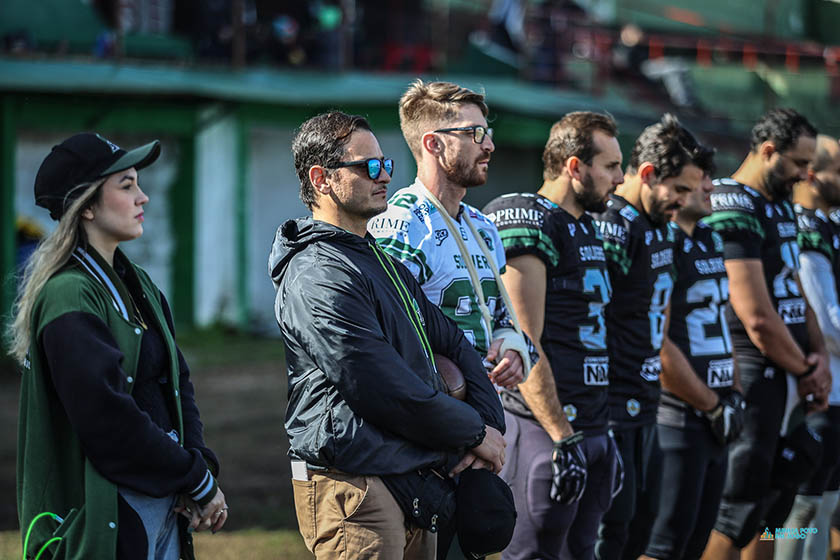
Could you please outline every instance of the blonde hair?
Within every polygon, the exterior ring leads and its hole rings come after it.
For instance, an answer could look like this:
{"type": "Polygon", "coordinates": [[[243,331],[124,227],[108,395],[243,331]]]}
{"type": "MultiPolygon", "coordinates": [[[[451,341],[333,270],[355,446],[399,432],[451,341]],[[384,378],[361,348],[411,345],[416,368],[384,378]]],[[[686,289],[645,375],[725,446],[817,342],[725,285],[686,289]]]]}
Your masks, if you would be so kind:
{"type": "Polygon", "coordinates": [[[23,272],[19,291],[12,310],[12,320],[7,327],[7,335],[9,342],[11,356],[20,363],[24,364],[31,340],[32,314],[35,301],[49,279],[67,263],[74,249],[85,239],[81,216],[83,210],[89,207],[96,197],[105,179],[77,187],[85,188],[83,192],[70,206],[61,218],[55,230],[42,240],[27,262],[23,272]]]}
{"type": "Polygon", "coordinates": [[[463,105],[472,103],[478,107],[486,118],[489,110],[484,100],[484,95],[450,82],[424,82],[421,78],[413,82],[402,96],[399,105],[400,126],[404,137],[414,157],[419,160],[422,154],[421,139],[425,133],[442,127],[449,121],[457,117],[457,113],[463,105]]]}

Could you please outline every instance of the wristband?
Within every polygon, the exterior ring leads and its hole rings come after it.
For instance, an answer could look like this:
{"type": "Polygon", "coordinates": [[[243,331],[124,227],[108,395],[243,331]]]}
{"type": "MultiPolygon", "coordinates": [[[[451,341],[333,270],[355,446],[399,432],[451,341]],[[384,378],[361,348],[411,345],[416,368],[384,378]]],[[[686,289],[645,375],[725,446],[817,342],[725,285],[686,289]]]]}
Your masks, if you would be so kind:
{"type": "Polygon", "coordinates": [[[584,438],[583,432],[576,432],[570,436],[554,442],[554,446],[562,449],[568,447],[572,446],[581,442],[584,438]]]}
{"type": "Polygon", "coordinates": [[[799,381],[811,375],[816,371],[817,365],[811,365],[803,374],[799,375],[795,375],[795,378],[799,381]]]}

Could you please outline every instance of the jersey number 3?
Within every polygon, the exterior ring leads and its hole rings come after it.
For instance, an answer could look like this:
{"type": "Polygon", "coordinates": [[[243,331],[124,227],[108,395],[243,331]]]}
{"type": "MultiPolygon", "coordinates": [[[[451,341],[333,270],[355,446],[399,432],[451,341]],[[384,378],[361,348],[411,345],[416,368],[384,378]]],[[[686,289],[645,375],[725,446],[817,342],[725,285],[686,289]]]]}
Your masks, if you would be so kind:
{"type": "Polygon", "coordinates": [[[608,276],[602,270],[595,268],[585,269],[583,280],[583,293],[595,295],[595,300],[589,303],[589,324],[580,326],[579,331],[580,340],[584,347],[590,350],[606,350],[606,332],[603,308],[610,300],[612,291],[608,276]]]}

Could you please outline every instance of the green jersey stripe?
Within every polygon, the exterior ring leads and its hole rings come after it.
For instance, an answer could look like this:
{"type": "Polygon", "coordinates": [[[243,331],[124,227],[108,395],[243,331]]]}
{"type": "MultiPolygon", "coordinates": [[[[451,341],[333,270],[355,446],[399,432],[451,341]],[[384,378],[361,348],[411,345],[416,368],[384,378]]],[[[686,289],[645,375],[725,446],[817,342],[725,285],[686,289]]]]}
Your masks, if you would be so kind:
{"type": "Polygon", "coordinates": [[[632,259],[627,254],[626,250],[622,245],[604,240],[604,249],[607,260],[616,264],[624,275],[628,275],[632,264],[632,259]]]}
{"type": "Polygon", "coordinates": [[[545,254],[549,260],[551,266],[557,266],[560,256],[549,236],[542,231],[531,228],[515,227],[517,228],[502,229],[499,231],[505,250],[510,250],[516,248],[535,248],[536,250],[545,254]]]}
{"type": "Polygon", "coordinates": [[[799,231],[797,237],[797,242],[799,245],[801,251],[816,251],[824,254],[830,259],[834,258],[832,247],[822,235],[816,231],[799,231]]]}
{"type": "Polygon", "coordinates": [[[422,284],[431,278],[432,274],[432,270],[428,264],[425,255],[422,250],[413,247],[393,238],[377,238],[376,240],[380,247],[393,257],[399,260],[409,260],[415,263],[420,269],[418,283],[422,284]]]}
{"type": "Polygon", "coordinates": [[[715,230],[719,232],[735,230],[748,231],[757,235],[763,239],[765,236],[765,231],[760,222],[755,216],[738,211],[717,211],[705,218],[705,222],[715,230]]]}

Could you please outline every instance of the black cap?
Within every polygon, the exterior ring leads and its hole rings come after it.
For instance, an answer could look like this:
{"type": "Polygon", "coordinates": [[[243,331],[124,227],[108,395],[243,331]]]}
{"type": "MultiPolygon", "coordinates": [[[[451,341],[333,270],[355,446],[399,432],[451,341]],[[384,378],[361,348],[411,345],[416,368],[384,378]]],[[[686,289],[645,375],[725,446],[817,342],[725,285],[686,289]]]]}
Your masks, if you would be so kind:
{"type": "Polygon", "coordinates": [[[456,517],[458,540],[464,554],[472,560],[500,552],[510,543],[516,522],[516,512],[513,495],[509,487],[500,477],[485,469],[467,469],[461,473],[457,489],[457,499],[456,517]]]}
{"type": "Polygon", "coordinates": [[[151,164],[157,159],[160,153],[160,142],[156,140],[143,146],[130,151],[126,151],[98,134],[88,132],[77,134],[54,146],[41,164],[36,177],[34,191],[36,204],[49,210],[51,218],[59,220],[69,205],[83,190],[76,187],[133,167],[138,170],[151,164]]]}

